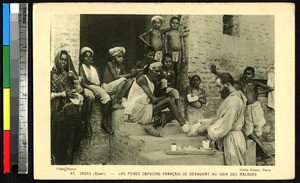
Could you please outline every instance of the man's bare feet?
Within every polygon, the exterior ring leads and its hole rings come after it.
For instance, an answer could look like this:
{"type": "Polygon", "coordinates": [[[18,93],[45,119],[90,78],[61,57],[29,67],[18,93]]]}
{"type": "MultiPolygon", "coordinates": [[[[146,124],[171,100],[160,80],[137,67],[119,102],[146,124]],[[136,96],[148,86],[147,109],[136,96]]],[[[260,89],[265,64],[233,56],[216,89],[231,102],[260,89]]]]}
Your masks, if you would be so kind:
{"type": "Polygon", "coordinates": [[[158,129],[156,129],[151,125],[147,125],[144,129],[146,132],[153,136],[158,137],[162,137],[162,135],[156,130],[158,129]]]}

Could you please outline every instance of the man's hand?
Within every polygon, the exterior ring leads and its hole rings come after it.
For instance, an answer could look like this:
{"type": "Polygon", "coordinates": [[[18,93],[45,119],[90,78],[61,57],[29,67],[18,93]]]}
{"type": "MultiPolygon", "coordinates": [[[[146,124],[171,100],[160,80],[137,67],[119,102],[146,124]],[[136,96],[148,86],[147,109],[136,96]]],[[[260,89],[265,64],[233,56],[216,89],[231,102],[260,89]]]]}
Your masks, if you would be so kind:
{"type": "Polygon", "coordinates": [[[68,76],[74,79],[77,79],[76,75],[73,71],[69,71],[68,74],[68,76]]]}
{"type": "Polygon", "coordinates": [[[77,91],[74,90],[66,92],[66,97],[68,98],[72,98],[72,99],[77,97],[76,92],[77,91]]]}

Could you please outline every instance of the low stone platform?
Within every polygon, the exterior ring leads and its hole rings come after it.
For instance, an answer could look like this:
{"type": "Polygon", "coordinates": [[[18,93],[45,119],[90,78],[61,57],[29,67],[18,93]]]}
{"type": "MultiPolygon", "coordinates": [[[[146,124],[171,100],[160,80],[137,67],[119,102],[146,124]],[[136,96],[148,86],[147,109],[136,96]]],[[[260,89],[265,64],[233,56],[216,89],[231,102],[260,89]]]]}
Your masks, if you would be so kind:
{"type": "MultiPolygon", "coordinates": [[[[192,137],[188,137],[183,133],[181,128],[176,121],[168,124],[163,128],[157,128],[164,137],[154,137],[145,133],[143,125],[125,122],[123,120],[124,110],[117,110],[113,112],[113,126],[115,133],[111,139],[110,144],[110,160],[114,162],[114,164],[127,165],[224,165],[224,159],[223,152],[219,151],[213,155],[167,155],[165,152],[166,149],[170,149],[172,143],[175,142],[177,146],[186,146],[198,147],[202,146],[202,142],[206,137],[202,136],[192,137]]],[[[255,144],[252,140],[247,143],[249,149],[247,153],[247,159],[246,161],[248,165],[255,165],[255,144]]]]}
{"type": "MultiPolygon", "coordinates": [[[[91,138],[86,137],[82,139],[80,147],[75,157],[74,164],[78,165],[101,164],[105,164],[108,162],[119,165],[223,165],[224,163],[223,152],[219,152],[214,155],[168,155],[163,151],[166,149],[170,149],[172,143],[175,142],[179,146],[190,146],[197,147],[201,146],[202,141],[205,137],[200,136],[194,137],[186,137],[179,124],[175,121],[169,123],[163,128],[159,127],[158,130],[162,135],[164,137],[154,137],[147,134],[144,130],[144,126],[142,125],[132,123],[124,122],[123,118],[124,114],[124,110],[115,110],[112,114],[112,125],[115,132],[114,135],[107,135],[101,128],[101,118],[102,120],[101,105],[99,102],[95,102],[94,105],[91,119],[93,131],[91,138]]],[[[247,148],[248,148],[246,161],[247,165],[256,165],[255,147],[257,145],[252,141],[247,141],[247,148]]],[[[275,144],[271,143],[267,145],[271,147],[275,144]]]]}

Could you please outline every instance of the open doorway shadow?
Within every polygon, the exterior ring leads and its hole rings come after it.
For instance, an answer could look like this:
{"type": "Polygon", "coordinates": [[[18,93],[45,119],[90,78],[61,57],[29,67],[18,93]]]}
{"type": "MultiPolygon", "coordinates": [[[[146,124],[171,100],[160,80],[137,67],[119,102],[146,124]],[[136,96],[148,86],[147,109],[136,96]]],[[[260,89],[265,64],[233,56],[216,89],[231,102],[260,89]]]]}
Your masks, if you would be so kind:
{"type": "Polygon", "coordinates": [[[142,59],[143,55],[144,48],[144,44],[140,41],[139,42],[138,36],[145,31],[145,16],[137,15],[81,15],[80,20],[80,48],[87,46],[92,48],[94,52],[94,62],[95,66],[99,68],[102,78],[107,61],[110,61],[110,56],[108,52],[109,49],[116,46],[121,46],[125,47],[126,51],[125,58],[125,67],[128,72],[134,65],[138,59],[142,59]]]}

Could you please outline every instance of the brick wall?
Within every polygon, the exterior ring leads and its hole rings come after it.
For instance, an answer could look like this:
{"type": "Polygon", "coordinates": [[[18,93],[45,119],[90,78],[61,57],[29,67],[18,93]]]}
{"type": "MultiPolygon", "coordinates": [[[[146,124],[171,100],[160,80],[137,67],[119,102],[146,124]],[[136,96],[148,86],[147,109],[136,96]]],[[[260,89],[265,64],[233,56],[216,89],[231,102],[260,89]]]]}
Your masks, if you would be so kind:
{"type": "Polygon", "coordinates": [[[222,71],[230,72],[237,80],[239,76],[243,72],[246,66],[253,66],[256,70],[256,78],[261,79],[267,79],[267,73],[274,72],[274,16],[238,16],[239,26],[240,31],[239,36],[232,36],[223,34],[223,16],[191,16],[189,18],[189,30],[190,30],[187,44],[189,56],[189,68],[188,70],[190,74],[199,74],[202,79],[202,86],[207,92],[208,96],[219,96],[214,86],[214,82],[215,76],[210,72],[209,68],[211,64],[215,64],[222,71]]]}
{"type": "Polygon", "coordinates": [[[51,19],[51,38],[50,36],[51,42],[51,64],[53,64],[54,56],[55,58],[56,53],[62,49],[66,49],[69,53],[72,59],[75,68],[78,73],[79,57],[80,35],[80,15],[54,15],[51,19]]]}

